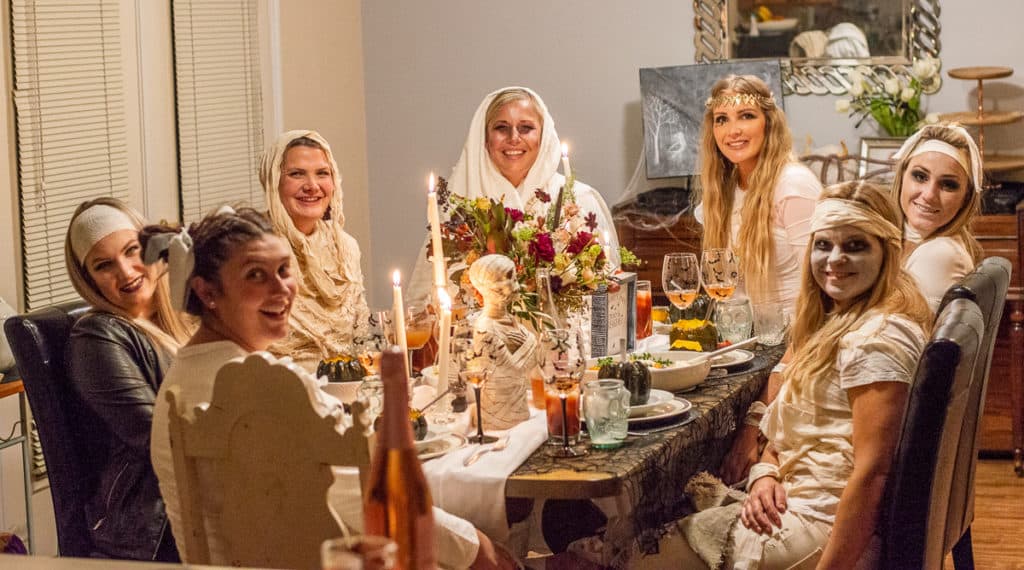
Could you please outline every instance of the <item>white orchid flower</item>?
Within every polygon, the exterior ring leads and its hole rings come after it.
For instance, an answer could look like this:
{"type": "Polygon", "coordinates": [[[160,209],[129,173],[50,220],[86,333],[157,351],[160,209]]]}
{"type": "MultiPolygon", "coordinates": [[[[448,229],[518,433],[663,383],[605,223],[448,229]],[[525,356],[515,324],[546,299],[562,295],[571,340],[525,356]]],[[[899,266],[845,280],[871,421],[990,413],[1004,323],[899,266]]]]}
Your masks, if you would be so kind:
{"type": "Polygon", "coordinates": [[[849,91],[850,95],[854,97],[859,97],[863,95],[865,90],[864,85],[862,81],[851,83],[849,91]]]}
{"type": "Polygon", "coordinates": [[[937,73],[939,64],[937,60],[929,56],[926,56],[915,61],[912,68],[912,72],[914,76],[923,81],[931,78],[937,73]]]}
{"type": "Polygon", "coordinates": [[[837,99],[835,102],[835,109],[837,113],[846,113],[850,110],[851,104],[850,100],[846,99],[837,99]]]}
{"type": "Polygon", "coordinates": [[[933,112],[927,114],[924,119],[925,123],[930,124],[935,124],[939,122],[940,118],[938,113],[933,112]]]}
{"type": "Polygon", "coordinates": [[[916,92],[913,88],[909,87],[904,87],[900,93],[900,100],[904,102],[908,102],[912,100],[915,96],[916,92]]]}
{"type": "Polygon", "coordinates": [[[901,89],[900,81],[895,78],[891,78],[884,81],[883,86],[886,93],[890,95],[895,96],[900,93],[901,89]]]}

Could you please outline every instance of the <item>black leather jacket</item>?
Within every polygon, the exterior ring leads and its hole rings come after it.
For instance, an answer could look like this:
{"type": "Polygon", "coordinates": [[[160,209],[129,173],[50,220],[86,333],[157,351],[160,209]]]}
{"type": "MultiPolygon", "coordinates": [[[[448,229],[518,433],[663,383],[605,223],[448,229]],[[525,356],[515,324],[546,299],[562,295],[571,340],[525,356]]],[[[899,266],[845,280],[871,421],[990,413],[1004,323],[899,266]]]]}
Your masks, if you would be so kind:
{"type": "Polygon", "coordinates": [[[90,312],[78,320],[72,331],[68,348],[67,360],[72,381],[84,401],[102,419],[108,433],[93,434],[89,439],[97,445],[89,452],[101,466],[94,492],[86,501],[86,518],[95,545],[110,557],[143,560],[155,560],[177,555],[150,457],[150,435],[155,397],[169,362],[167,356],[159,352],[140,329],[123,319],[108,313],[90,312]]]}

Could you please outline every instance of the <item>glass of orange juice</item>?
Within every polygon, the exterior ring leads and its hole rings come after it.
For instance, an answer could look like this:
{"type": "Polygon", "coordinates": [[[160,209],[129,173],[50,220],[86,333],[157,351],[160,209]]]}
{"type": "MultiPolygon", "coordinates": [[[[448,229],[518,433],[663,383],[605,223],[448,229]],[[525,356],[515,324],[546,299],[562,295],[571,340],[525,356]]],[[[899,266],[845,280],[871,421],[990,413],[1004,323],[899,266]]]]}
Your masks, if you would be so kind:
{"type": "Polygon", "coordinates": [[[664,256],[662,267],[662,285],[665,295],[674,306],[681,310],[688,308],[696,299],[700,285],[700,268],[695,253],[669,253],[664,256]]]}
{"type": "Polygon", "coordinates": [[[652,314],[652,299],[651,282],[647,280],[637,280],[636,297],[636,335],[637,339],[647,338],[653,333],[652,314]]]}

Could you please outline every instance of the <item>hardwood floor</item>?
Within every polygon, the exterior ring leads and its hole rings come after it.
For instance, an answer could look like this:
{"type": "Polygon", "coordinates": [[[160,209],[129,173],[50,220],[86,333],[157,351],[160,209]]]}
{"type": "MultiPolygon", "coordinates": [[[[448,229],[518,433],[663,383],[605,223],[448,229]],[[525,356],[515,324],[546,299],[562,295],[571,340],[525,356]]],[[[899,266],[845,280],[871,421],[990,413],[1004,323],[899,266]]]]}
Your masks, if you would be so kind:
{"type": "MultiPolygon", "coordinates": [[[[973,549],[976,568],[988,570],[1024,570],[1024,479],[1014,476],[1011,460],[980,460],[978,466],[975,491],[975,520],[972,526],[973,549]]],[[[943,569],[953,570],[952,560],[948,555],[943,569]]]]}

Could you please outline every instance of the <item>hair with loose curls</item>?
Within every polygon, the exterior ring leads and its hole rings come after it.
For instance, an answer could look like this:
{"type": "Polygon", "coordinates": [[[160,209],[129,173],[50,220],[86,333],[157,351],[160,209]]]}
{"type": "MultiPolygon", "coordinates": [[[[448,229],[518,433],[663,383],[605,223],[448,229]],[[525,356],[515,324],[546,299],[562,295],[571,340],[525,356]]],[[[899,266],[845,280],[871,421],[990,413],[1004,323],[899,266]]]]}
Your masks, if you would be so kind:
{"type": "MultiPolygon", "coordinates": [[[[834,302],[821,288],[815,279],[810,267],[814,236],[809,240],[804,257],[804,268],[795,319],[791,331],[792,362],[784,373],[784,381],[790,383],[793,395],[806,395],[817,380],[828,376],[828,371],[834,366],[841,340],[847,333],[855,330],[876,312],[904,315],[927,331],[933,319],[932,312],[914,280],[902,268],[902,243],[897,239],[882,240],[867,227],[853,222],[851,225],[874,236],[882,243],[883,259],[878,276],[870,289],[857,298],[845,309],[837,310],[834,302]]],[[[874,216],[881,217],[895,225],[898,209],[883,186],[863,181],[852,181],[829,186],[822,193],[819,201],[832,197],[858,203],[862,209],[874,216]]]]}
{"type": "Polygon", "coordinates": [[[78,260],[75,256],[71,243],[71,228],[78,216],[91,207],[102,205],[114,208],[126,214],[132,221],[136,228],[142,228],[146,222],[141,214],[120,200],[110,197],[101,197],[81,203],[73,214],[66,234],[64,250],[65,264],[71,282],[76,291],[94,310],[109,313],[128,321],[141,330],[154,342],[172,354],[190,337],[192,328],[178,311],[174,310],[170,300],[166,267],[158,268],[159,273],[156,279],[153,301],[155,311],[151,318],[134,318],[122,308],[110,302],[100,291],[86,268],[84,259],[78,260]]]}
{"type": "Polygon", "coordinates": [[[969,146],[974,142],[965,139],[962,133],[949,127],[956,124],[944,122],[923,127],[920,132],[921,136],[913,148],[907,150],[905,157],[896,164],[896,175],[892,184],[892,195],[899,207],[897,212],[900,229],[904,228],[905,214],[902,209],[901,200],[905,176],[908,171],[914,150],[926,140],[940,140],[964,152],[967,159],[969,168],[965,173],[967,188],[963,203],[952,219],[927,237],[925,241],[932,238],[945,236],[959,238],[967,249],[976,265],[980,262],[983,256],[983,250],[971,231],[971,223],[980,210],[980,194],[974,184],[970,169],[973,165],[969,146]]]}
{"type": "Polygon", "coordinates": [[[758,77],[750,75],[730,75],[716,81],[709,95],[713,98],[727,92],[760,96],[760,108],[765,117],[765,137],[756,165],[748,181],[737,241],[731,244],[731,218],[739,176],[738,167],[727,159],[718,146],[714,133],[714,108],[706,108],[701,129],[701,193],[699,198],[704,204],[703,243],[705,248],[721,248],[732,247],[738,255],[741,272],[746,278],[748,292],[756,301],[772,288],[769,284],[774,273],[773,202],[775,186],[784,167],[792,161],[792,139],[783,110],[775,103],[769,86],[758,77]]]}
{"type": "MultiPolygon", "coordinates": [[[[203,316],[206,307],[191,287],[192,280],[197,276],[219,287],[223,286],[220,280],[220,269],[230,258],[239,246],[261,238],[267,235],[278,235],[268,218],[263,214],[251,208],[240,208],[236,211],[227,211],[210,214],[188,228],[188,232],[193,242],[194,267],[188,278],[189,285],[185,306],[186,313],[197,316],[203,316]]],[[[140,240],[144,247],[150,238],[163,233],[177,233],[179,229],[169,225],[149,225],[140,230],[140,240]]]]}
{"type": "Polygon", "coordinates": [[[498,93],[493,99],[486,109],[484,125],[485,133],[485,141],[487,130],[493,122],[501,109],[510,103],[524,100],[529,101],[533,110],[540,118],[541,123],[537,128],[543,128],[543,114],[540,110],[532,94],[525,90],[518,88],[509,88],[498,93]]]}

